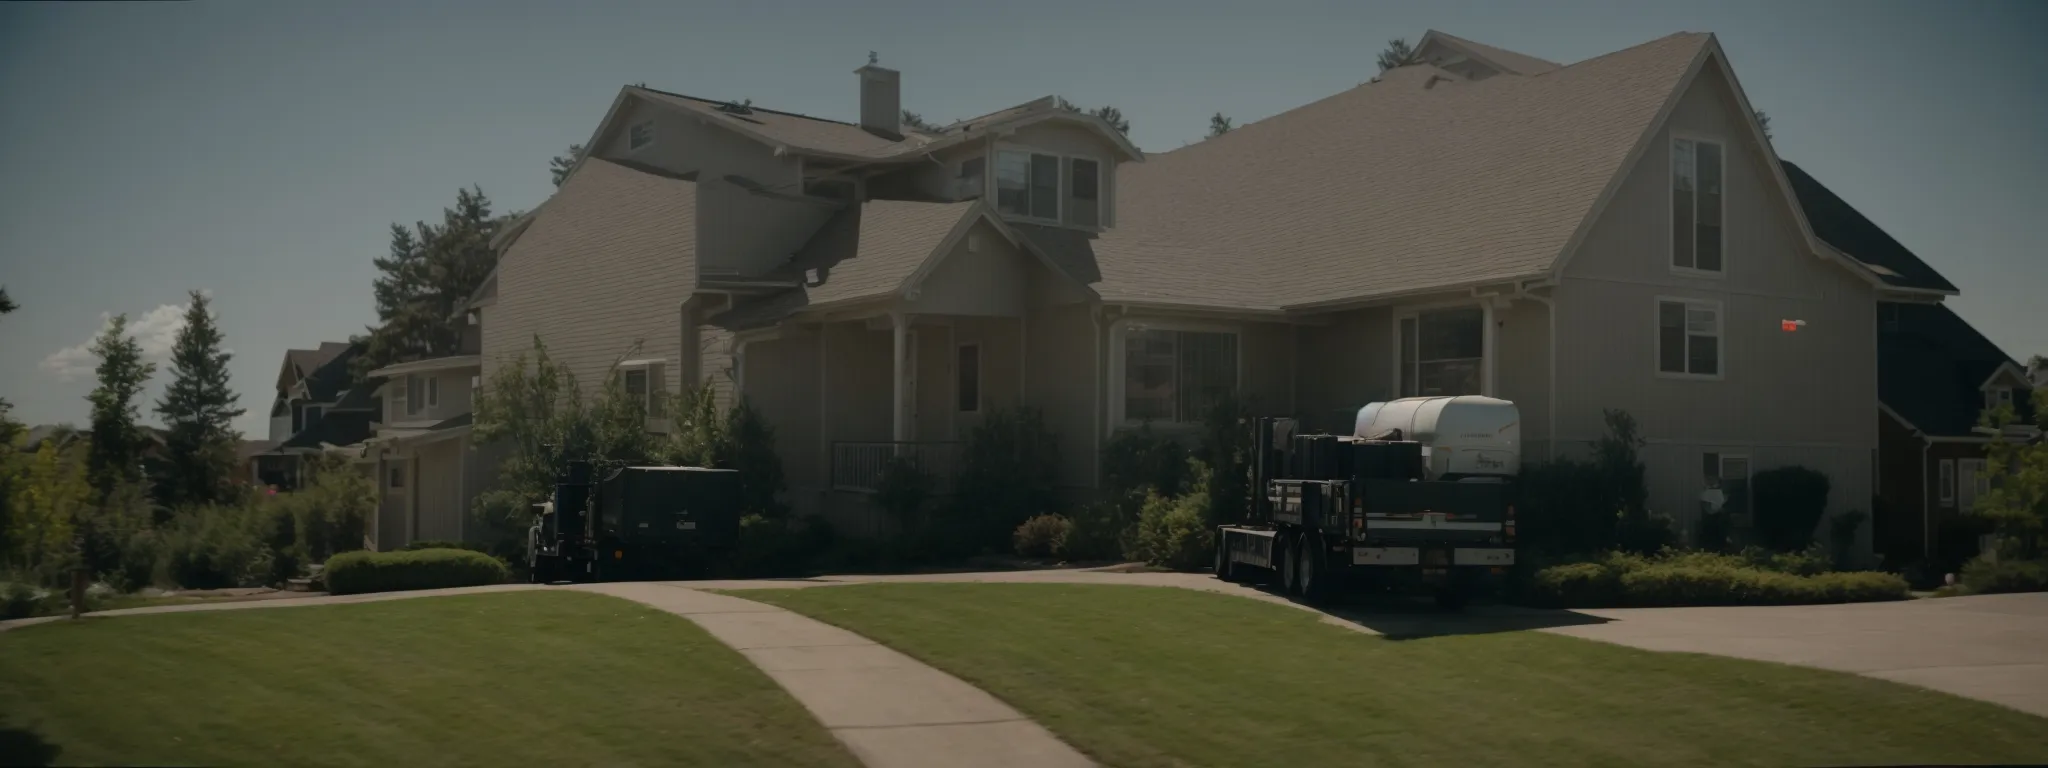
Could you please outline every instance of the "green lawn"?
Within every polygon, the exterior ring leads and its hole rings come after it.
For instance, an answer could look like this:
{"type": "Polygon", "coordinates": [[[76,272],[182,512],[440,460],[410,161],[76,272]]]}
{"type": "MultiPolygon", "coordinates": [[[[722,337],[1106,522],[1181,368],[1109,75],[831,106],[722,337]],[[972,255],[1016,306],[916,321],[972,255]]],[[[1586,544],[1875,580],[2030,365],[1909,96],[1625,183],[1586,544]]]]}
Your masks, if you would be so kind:
{"type": "Polygon", "coordinates": [[[119,617],[38,625],[0,634],[0,764],[56,749],[57,764],[360,765],[378,766],[541,765],[856,766],[856,762],[811,716],[751,663],[682,618],[625,600],[579,592],[537,591],[402,600],[361,604],[119,617]]]}
{"type": "Polygon", "coordinates": [[[1699,655],[1656,653],[1531,631],[1388,640],[1321,623],[1313,614],[1253,600],[1169,588],[1032,584],[897,584],[734,592],[843,626],[940,667],[1003,698],[1105,764],[1118,766],[1607,765],[1782,765],[2048,761],[2048,721],[1988,704],[1848,674],[1699,655]]]}

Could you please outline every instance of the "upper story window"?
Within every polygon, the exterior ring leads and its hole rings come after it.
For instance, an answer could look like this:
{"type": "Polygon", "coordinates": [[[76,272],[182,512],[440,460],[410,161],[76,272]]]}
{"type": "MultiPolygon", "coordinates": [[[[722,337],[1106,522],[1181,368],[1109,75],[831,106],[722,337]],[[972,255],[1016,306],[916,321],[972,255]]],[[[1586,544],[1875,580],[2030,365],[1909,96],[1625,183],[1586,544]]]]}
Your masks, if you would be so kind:
{"type": "Polygon", "coordinates": [[[417,375],[406,375],[405,380],[405,395],[402,399],[406,406],[404,412],[407,416],[417,415],[428,405],[426,389],[428,378],[417,375]]]}
{"type": "Polygon", "coordinates": [[[1474,395],[1483,394],[1481,382],[1484,352],[1484,311],[1477,306],[1425,311],[1401,319],[1398,327],[1401,359],[1399,389],[1400,397],[1474,395]]]}
{"type": "Polygon", "coordinates": [[[2011,407],[2013,403],[2013,390],[2001,387],[1984,391],[1986,410],[2004,407],[2011,407]]]}
{"type": "Polygon", "coordinates": [[[643,121],[629,126],[629,151],[637,150],[654,143],[654,121],[643,121]]]}
{"type": "Polygon", "coordinates": [[[622,365],[622,383],[625,394],[630,401],[641,404],[649,418],[659,418],[663,416],[665,387],[661,379],[661,363],[657,361],[630,361],[622,365]]]}
{"type": "Polygon", "coordinates": [[[1673,160],[1671,198],[1673,223],[1671,265],[1674,270],[1719,274],[1723,271],[1724,171],[1724,153],[1721,144],[1693,139],[1679,138],[1673,140],[1671,150],[1673,160]]]}
{"type": "Polygon", "coordinates": [[[1718,302],[1671,299],[1659,299],[1656,343],[1659,374],[1716,378],[1722,374],[1720,341],[1722,337],[1721,307],[1718,302]]]}
{"type": "Polygon", "coordinates": [[[1099,160],[1033,151],[1008,149],[997,152],[996,169],[997,209],[1004,214],[1089,227],[1099,226],[1103,218],[1101,192],[1103,185],[1102,166],[1099,160]]]}
{"type": "Polygon", "coordinates": [[[1097,226],[1100,222],[1099,198],[1100,192],[1100,165],[1095,159],[1069,158],[1067,213],[1068,223],[1084,226],[1097,226]]]}
{"type": "Polygon", "coordinates": [[[1222,398],[1234,394],[1238,386],[1238,335],[1232,332],[1131,328],[1124,335],[1123,418],[1128,422],[1200,423],[1212,406],[1222,398]]]}

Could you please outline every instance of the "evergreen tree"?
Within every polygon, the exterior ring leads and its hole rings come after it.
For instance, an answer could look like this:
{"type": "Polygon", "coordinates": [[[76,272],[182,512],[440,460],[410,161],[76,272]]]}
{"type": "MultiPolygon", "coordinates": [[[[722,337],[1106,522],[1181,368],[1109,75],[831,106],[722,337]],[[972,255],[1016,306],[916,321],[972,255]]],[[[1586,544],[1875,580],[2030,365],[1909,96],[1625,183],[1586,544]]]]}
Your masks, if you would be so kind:
{"type": "Polygon", "coordinates": [[[155,370],[154,364],[143,360],[139,344],[127,331],[127,316],[123,314],[114,316],[90,349],[99,361],[96,371],[98,386],[86,397],[91,405],[90,425],[91,443],[88,458],[88,470],[92,486],[102,499],[109,497],[119,484],[141,479],[140,463],[146,437],[136,422],[138,412],[135,400],[155,370]]]}
{"type": "Polygon", "coordinates": [[[490,248],[490,240],[512,217],[493,217],[490,200],[477,188],[459,190],[455,206],[446,210],[440,224],[416,223],[411,230],[392,224],[390,254],[374,261],[381,274],[372,282],[379,322],[364,339],[368,348],[355,362],[355,375],[408,359],[454,354],[461,343],[461,309],[496,265],[497,254],[490,248]]]}
{"type": "Polygon", "coordinates": [[[578,144],[573,144],[564,155],[553,157],[550,162],[550,170],[553,186],[560,187],[568,174],[585,152],[584,146],[578,144]]]}
{"type": "Polygon", "coordinates": [[[1770,117],[1763,111],[1759,109],[1754,111],[1755,117],[1764,136],[1767,141],[1773,140],[1770,128],[1770,117]]]}
{"type": "Polygon", "coordinates": [[[1387,47],[1378,55],[1377,64],[1381,73],[1397,67],[1420,63],[1420,60],[1413,48],[1402,38],[1394,38],[1388,42],[1387,47]]]}
{"type": "Polygon", "coordinates": [[[1116,129],[1119,133],[1128,135],[1130,124],[1128,120],[1123,117],[1119,109],[1113,106],[1106,105],[1088,111],[1089,114],[1102,119],[1116,129]]]}
{"type": "Polygon", "coordinates": [[[159,503],[168,506],[214,503],[223,500],[235,471],[235,443],[239,436],[232,428],[232,420],[246,412],[237,406],[238,396],[230,386],[228,364],[232,355],[221,348],[222,335],[206,294],[192,290],[184,324],[176,338],[171,365],[172,378],[155,407],[165,424],[170,474],[159,483],[159,503]]]}
{"type": "Polygon", "coordinates": [[[5,290],[4,286],[0,286],[0,315],[8,314],[17,309],[19,307],[10,298],[5,290]]]}
{"type": "Polygon", "coordinates": [[[906,129],[912,129],[929,132],[936,130],[936,127],[929,123],[917,113],[902,109],[900,119],[902,127],[906,129]]]}
{"type": "Polygon", "coordinates": [[[1218,111],[1211,117],[1208,138],[1214,138],[1229,132],[1234,128],[1232,120],[1218,111]]]}

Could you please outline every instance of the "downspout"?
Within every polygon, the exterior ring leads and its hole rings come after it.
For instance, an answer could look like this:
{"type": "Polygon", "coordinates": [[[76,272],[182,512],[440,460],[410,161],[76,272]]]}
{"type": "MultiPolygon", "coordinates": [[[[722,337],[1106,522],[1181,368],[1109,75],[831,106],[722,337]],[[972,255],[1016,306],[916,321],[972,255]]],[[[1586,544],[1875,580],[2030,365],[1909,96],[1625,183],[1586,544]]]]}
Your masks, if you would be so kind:
{"type": "Polygon", "coordinates": [[[1556,445],[1559,428],[1557,420],[1557,405],[1560,395],[1557,385],[1557,354],[1556,309],[1554,298],[1528,293],[1525,288],[1522,296],[1545,306],[1548,329],[1546,343],[1548,360],[1547,369],[1546,461],[1557,461],[1556,445]]]}
{"type": "Polygon", "coordinates": [[[1923,441],[1921,468],[1922,472],[1922,484],[1921,488],[1923,528],[1923,558],[1931,557],[1931,504],[1929,500],[1930,494],[1933,490],[1928,483],[1928,464],[1931,457],[1931,442],[1924,433],[1920,435],[1923,441]]]}

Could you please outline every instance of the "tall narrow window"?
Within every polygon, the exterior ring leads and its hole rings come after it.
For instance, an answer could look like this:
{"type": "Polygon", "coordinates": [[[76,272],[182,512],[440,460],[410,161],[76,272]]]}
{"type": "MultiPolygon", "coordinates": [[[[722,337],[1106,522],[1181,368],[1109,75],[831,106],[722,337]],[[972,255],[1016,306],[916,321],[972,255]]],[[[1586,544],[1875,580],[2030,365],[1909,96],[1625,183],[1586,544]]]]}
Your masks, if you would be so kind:
{"type": "Polygon", "coordinates": [[[1938,464],[1938,497],[1941,506],[1946,507],[1954,506],[1956,494],[1956,485],[1955,464],[1953,459],[1941,459],[1938,464]]]}
{"type": "Polygon", "coordinates": [[[644,369],[625,370],[623,383],[625,392],[630,400],[640,403],[645,408],[649,402],[649,372],[644,369]]]}
{"type": "Polygon", "coordinates": [[[433,376],[427,376],[425,382],[426,404],[430,407],[438,407],[438,378],[433,376]]]}
{"type": "Polygon", "coordinates": [[[1662,373],[1717,376],[1721,373],[1720,354],[1721,325],[1719,305],[1715,303],[1662,300],[1658,302],[1658,318],[1656,339],[1658,371],[1662,373]]]}
{"type": "Polygon", "coordinates": [[[1674,139],[1672,145],[1672,267],[1717,273],[1723,270],[1723,193],[1724,166],[1722,146],[1716,143],[1687,139],[1674,139]]]}
{"type": "Polygon", "coordinates": [[[1069,161],[1069,180],[1070,190],[1066,207],[1067,223],[1082,226],[1097,226],[1100,222],[1100,191],[1099,164],[1093,160],[1074,158],[1069,161]]]}
{"type": "Polygon", "coordinates": [[[418,414],[425,405],[425,386],[423,378],[417,375],[408,375],[405,380],[406,398],[407,407],[405,413],[409,416],[418,414]]]}
{"type": "Polygon", "coordinates": [[[966,344],[958,347],[956,379],[957,409],[961,412],[976,412],[980,410],[981,399],[980,384],[981,379],[980,348],[978,344],[966,344]]]}
{"type": "Polygon", "coordinates": [[[1484,339],[1484,311],[1476,307],[1420,312],[1416,316],[1401,319],[1402,367],[1401,397],[1472,395],[1481,394],[1484,339]]]}

